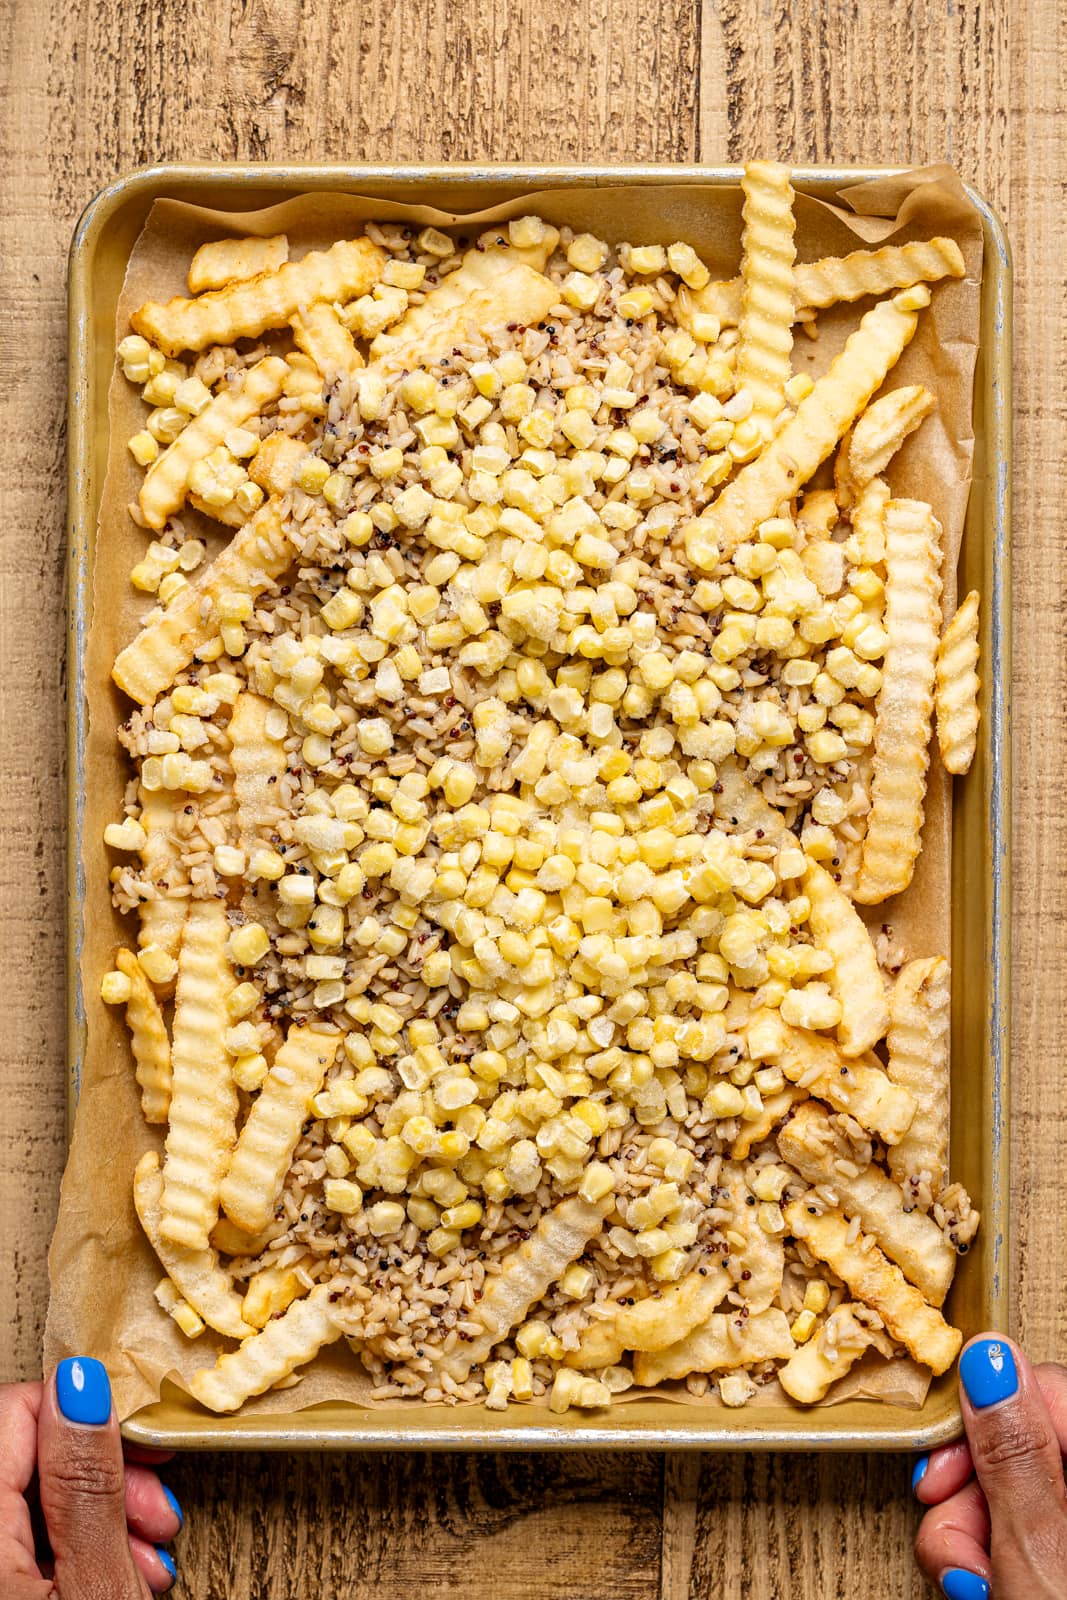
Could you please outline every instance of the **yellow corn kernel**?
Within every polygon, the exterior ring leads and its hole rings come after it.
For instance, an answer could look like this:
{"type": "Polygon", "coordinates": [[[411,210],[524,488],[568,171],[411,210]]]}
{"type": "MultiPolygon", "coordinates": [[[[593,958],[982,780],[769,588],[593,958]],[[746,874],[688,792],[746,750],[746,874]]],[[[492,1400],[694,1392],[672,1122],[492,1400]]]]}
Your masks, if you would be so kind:
{"type": "Polygon", "coordinates": [[[125,1004],[130,998],[132,991],[131,979],[124,973],[117,971],[111,971],[106,973],[101,981],[100,992],[101,999],[107,1004],[125,1004]]]}
{"type": "Polygon", "coordinates": [[[352,1214],[361,1210],[363,1202],[362,1191],[356,1183],[346,1179],[327,1178],[324,1183],[324,1200],[328,1209],[344,1214],[352,1214]]]}
{"type": "Polygon", "coordinates": [[[816,1316],[813,1310],[804,1309],[797,1316],[791,1326],[791,1333],[794,1340],[798,1345],[804,1343],[811,1337],[816,1325],[816,1316]]]}

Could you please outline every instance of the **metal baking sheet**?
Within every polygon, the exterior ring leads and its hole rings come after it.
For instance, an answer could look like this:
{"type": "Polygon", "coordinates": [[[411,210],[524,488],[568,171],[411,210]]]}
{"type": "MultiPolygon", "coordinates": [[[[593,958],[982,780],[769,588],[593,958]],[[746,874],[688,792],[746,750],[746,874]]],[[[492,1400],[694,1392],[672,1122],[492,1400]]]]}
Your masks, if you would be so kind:
{"type": "MultiPolygon", "coordinates": [[[[952,844],[953,1081],[952,1166],[983,1212],[982,1228],[949,1296],[947,1314],[968,1333],[1005,1325],[1008,1302],[1008,1156],[1010,692],[1011,261],[1003,226],[984,198],[967,189],[982,219],[985,252],[974,400],[974,473],[959,571],[963,591],[977,587],[983,596],[981,719],[977,758],[968,783],[955,786],[952,844]]],[[[107,446],[107,391],[113,366],[115,308],[130,251],[156,198],[167,197],[234,211],[259,209],[304,192],[345,190],[460,212],[486,207],[539,188],[591,189],[608,185],[738,185],[740,167],[664,166],[572,167],[526,166],[163,165],[140,170],[104,188],[88,206],[73,235],[69,283],[69,562],[68,1127],[72,1127],[85,1045],[85,1017],[79,970],[86,889],[80,864],[85,765],[85,655],[97,517],[107,446]]],[[[921,1411],[856,1400],[822,1409],[697,1410],[648,1397],[603,1415],[556,1417],[546,1410],[399,1406],[365,1410],[339,1402],[283,1415],[210,1416],[175,1386],[123,1424],[129,1440],[170,1449],[519,1449],[922,1450],[952,1438],[962,1431],[953,1370],[934,1382],[921,1411]]],[[[901,168],[795,168],[795,188],[827,200],[847,185],[901,168]]]]}

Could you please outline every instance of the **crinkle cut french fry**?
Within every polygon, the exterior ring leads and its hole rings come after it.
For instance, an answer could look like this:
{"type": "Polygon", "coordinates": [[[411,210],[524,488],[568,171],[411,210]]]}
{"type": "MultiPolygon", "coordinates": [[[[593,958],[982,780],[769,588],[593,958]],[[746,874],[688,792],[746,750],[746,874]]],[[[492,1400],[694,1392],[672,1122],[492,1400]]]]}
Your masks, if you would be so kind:
{"type": "Polygon", "coordinates": [[[559,291],[541,271],[559,235],[550,229],[541,248],[520,250],[513,247],[476,249],[466,252],[459,267],[428,293],[420,305],[410,308],[400,322],[374,339],[371,346],[371,358],[386,372],[428,364],[445,351],[472,334],[511,323],[528,326],[542,320],[559,300],[559,291]]]}
{"type": "Polygon", "coordinates": [[[758,1206],[748,1202],[753,1198],[740,1167],[731,1162],[723,1166],[720,1187],[726,1192],[731,1218],[724,1226],[723,1232],[730,1249],[730,1257],[738,1269],[735,1287],[751,1313],[762,1313],[771,1305],[781,1289],[784,1273],[784,1243],[782,1237],[766,1233],[760,1224],[758,1206]]]}
{"type": "Polygon", "coordinates": [[[196,651],[217,633],[218,625],[216,610],[220,597],[228,592],[246,592],[257,598],[291,563],[295,554],[284,501],[269,499],[226,547],[197,582],[181,590],[154,621],[150,621],[118,657],[112,670],[113,681],[132,699],[143,705],[151,704],[190,662],[196,651]]]}
{"type": "Polygon", "coordinates": [[[191,493],[188,496],[187,504],[202,515],[231,529],[241,528],[247,523],[250,514],[242,509],[235,499],[224,506],[211,506],[198,495],[191,493]]]}
{"type": "Polygon", "coordinates": [[[693,1371],[711,1373],[733,1369],[765,1360],[781,1360],[792,1356],[795,1346],[784,1311],[774,1308],[742,1319],[735,1313],[717,1313],[683,1340],[661,1352],[640,1352],[635,1355],[633,1366],[635,1381],[639,1386],[651,1388],[664,1381],[683,1378],[693,1371]]]}
{"type": "Polygon", "coordinates": [[[232,1222],[252,1234],[268,1225],[309,1110],[311,1099],[319,1090],[340,1043],[340,1035],[293,1026],[279,1051],[241,1129],[220,1193],[222,1209],[232,1222]]]}
{"type": "Polygon", "coordinates": [[[812,1100],[801,1106],[778,1134],[780,1156],[812,1186],[826,1185],[834,1188],[840,1207],[849,1218],[858,1217],[865,1232],[873,1236],[887,1256],[893,1260],[933,1306],[942,1305],[954,1275],[957,1256],[935,1221],[920,1209],[905,1210],[905,1194],[899,1185],[874,1163],[854,1173],[850,1170],[857,1165],[849,1144],[832,1126],[826,1110],[812,1100]]]}
{"type": "MultiPolygon", "coordinates": [[[[796,264],[794,268],[796,311],[826,308],[839,302],[852,302],[870,295],[880,295],[909,288],[920,282],[932,283],[947,277],[963,277],[966,269],[961,251],[955,241],[941,236],[931,240],[886,247],[873,251],[861,249],[841,257],[830,257],[814,262],[796,264]]],[[[738,324],[741,315],[742,279],[736,278],[726,281],[712,282],[690,295],[691,309],[713,315],[722,326],[738,324]]]]}
{"type": "Polygon", "coordinates": [[[917,312],[901,308],[895,300],[884,300],[871,309],[826,372],[799,405],[795,414],[756,459],[745,465],[702,516],[688,525],[685,542],[689,560],[700,570],[710,571],[727,558],[809,480],[892,369],[915,332],[917,312]]]}
{"type": "Polygon", "coordinates": [[[149,1151],[140,1159],[134,1175],[134,1201],[141,1225],[161,1264],[176,1287],[206,1324],[227,1337],[241,1339],[251,1334],[254,1327],[242,1316],[242,1297],[234,1288],[232,1280],[222,1267],[214,1248],[188,1249],[165,1238],[161,1232],[161,1204],[163,1184],[157,1152],[149,1151]]]}
{"type": "Polygon", "coordinates": [[[885,562],[885,514],[890,498],[889,486],[882,478],[875,478],[860,491],[855,502],[848,510],[857,546],[857,557],[863,565],[878,567],[885,562]]]}
{"type": "Polygon", "coordinates": [[[962,1334],[946,1322],[939,1311],[927,1304],[919,1290],[907,1282],[899,1267],[892,1263],[868,1236],[849,1242],[849,1225],[841,1211],[813,1211],[804,1195],[790,1203],[785,1210],[786,1221],[795,1238],[803,1242],[814,1256],[825,1263],[846,1284],[853,1296],[877,1311],[890,1335],[904,1345],[913,1357],[940,1375],[952,1364],[962,1344],[962,1334]]]}
{"type": "Polygon", "coordinates": [[[223,1216],[217,1221],[211,1232],[210,1242],[214,1248],[223,1254],[234,1256],[259,1257],[276,1238],[287,1231],[284,1219],[274,1218],[265,1229],[251,1236],[223,1216]]]}
{"type": "Polygon", "coordinates": [[[733,1286],[733,1280],[723,1266],[710,1264],[692,1270],[684,1279],[659,1290],[632,1306],[620,1306],[612,1302],[613,1313],[610,1318],[593,1321],[584,1332],[579,1348],[566,1356],[566,1365],[580,1368],[597,1370],[616,1364],[625,1351],[666,1349],[705,1322],[733,1286]]]}
{"type": "Polygon", "coordinates": [[[918,385],[895,389],[873,401],[856,423],[849,437],[844,441],[836,459],[835,476],[839,497],[845,505],[868,483],[883,472],[904,441],[932,411],[936,403],[933,394],[922,386],[918,385]]]}
{"type": "Polygon", "coordinates": [[[339,241],[325,252],[310,252],[301,259],[243,282],[233,283],[195,299],[174,298],[165,305],[150,301],[133,313],[130,320],[135,331],[159,346],[168,356],[175,357],[185,350],[201,350],[210,345],[229,345],[239,338],[253,338],[270,329],[284,327],[301,308],[318,300],[343,301],[366,292],[381,276],[386,261],[383,252],[367,238],[339,241]]]}
{"type": "Polygon", "coordinates": [[[747,1160],[752,1150],[770,1136],[789,1113],[793,1106],[806,1097],[806,1091],[790,1084],[778,1093],[763,1097],[761,1113],[753,1120],[741,1120],[738,1133],[730,1149],[731,1158],[734,1162],[747,1160]]]}
{"type": "Polygon", "coordinates": [[[909,1127],[916,1109],[912,1095],[900,1084],[892,1082],[873,1055],[853,1060],[845,1059],[835,1041],[821,1035],[786,1024],[775,1010],[762,1010],[754,1014],[749,1024],[754,1049],[758,1038],[759,1056],[779,1066],[786,1077],[836,1109],[849,1115],[889,1145],[898,1143],[909,1127]]]}
{"type": "MultiPolygon", "coordinates": [[[[156,943],[173,958],[177,959],[188,902],[187,894],[175,894],[175,889],[187,887],[187,877],[174,831],[177,813],[176,791],[165,790],[149,791],[142,786],[139,791],[141,811],[140,821],[147,837],[140,853],[144,876],[154,889],[154,894],[140,902],[138,944],[140,948],[156,943]]],[[[169,993],[168,987],[160,986],[160,993],[169,993]]]]}
{"type": "Polygon", "coordinates": [[[261,843],[260,830],[274,826],[282,809],[277,798],[277,784],[287,768],[284,743],[269,736],[267,726],[272,704],[261,696],[248,691],[238,694],[228,727],[234,794],[236,800],[238,843],[248,856],[261,843]]]}
{"type": "Polygon", "coordinates": [[[295,344],[313,360],[324,380],[329,383],[340,376],[349,375],[364,365],[351,334],[331,303],[320,301],[295,314],[291,320],[295,344]]]}
{"type": "Polygon", "coordinates": [[[219,1190],[236,1136],[237,1094],[223,1040],[229,1025],[226,1000],[234,984],[226,948],[229,930],[225,907],[217,900],[191,900],[180,949],[172,1043],[172,1091],[164,1170],[161,1230],[163,1237],[192,1249],[207,1250],[211,1230],[217,1218],[219,1190]]]}
{"type": "Polygon", "coordinates": [[[130,1031],[136,1078],[141,1090],[142,1111],[147,1123],[166,1124],[170,1105],[172,1078],[170,1044],[160,1006],[143,970],[132,951],[120,948],[116,953],[115,965],[129,980],[131,987],[130,997],[126,1003],[126,1020],[130,1031]]]}
{"type": "Polygon", "coordinates": [[[195,295],[276,271],[288,261],[288,240],[284,234],[264,238],[249,237],[229,238],[207,242],[196,251],[190,264],[187,278],[189,293],[195,295]]]}
{"type": "Polygon", "coordinates": [[[968,771],[975,753],[979,718],[978,699],[980,679],[976,671],[978,660],[979,594],[972,590],[960,605],[940,639],[936,661],[935,699],[937,732],[942,760],[946,770],[955,775],[962,775],[968,771]]]}
{"type": "Polygon", "coordinates": [[[271,1320],[262,1331],[245,1340],[238,1350],[222,1355],[213,1368],[202,1368],[194,1374],[188,1387],[195,1398],[209,1409],[219,1413],[235,1411],[247,1399],[274,1387],[316,1356],[322,1348],[340,1337],[340,1331],[331,1313],[329,1285],[317,1285],[308,1296],[291,1304],[284,1314],[271,1320]]]}
{"type": "Polygon", "coordinates": [[[807,492],[802,498],[797,508],[796,521],[809,543],[828,539],[839,519],[840,513],[835,493],[828,489],[814,489],[807,492]]]}
{"type": "Polygon", "coordinates": [[[247,371],[240,388],[235,391],[225,390],[214,396],[149,468],[139,492],[139,505],[146,524],[157,531],[163,528],[168,518],[181,508],[188,492],[190,475],[196,463],[222,443],[229,431],[242,426],[280,396],[288,369],[285,361],[277,357],[266,357],[247,371]]]}
{"type": "Polygon", "coordinates": [[[811,903],[809,922],[814,942],[831,956],[834,964],[828,975],[831,991],[842,1007],[842,1019],[837,1031],[842,1054],[852,1058],[866,1054],[884,1034],[889,1020],[889,1006],[875,950],[865,924],[828,872],[816,862],[809,862],[803,881],[805,893],[811,903]]]}
{"type": "MultiPolygon", "coordinates": [[[[307,1287],[301,1279],[294,1264],[288,1266],[270,1265],[261,1269],[250,1278],[242,1304],[242,1317],[255,1328],[261,1329],[273,1318],[284,1312],[291,1303],[308,1292],[307,1287]]],[[[306,1266],[314,1263],[315,1258],[309,1254],[298,1264],[306,1266]]]]}
{"type": "Polygon", "coordinates": [[[753,399],[752,416],[771,423],[785,405],[785,386],[790,376],[794,306],[793,265],[795,254],[795,220],[789,168],[776,162],[747,162],[743,173],[742,299],[735,381],[737,390],[747,390],[753,399]]]}
{"type": "Polygon", "coordinates": [[[249,466],[249,475],[252,481],[271,495],[282,495],[291,490],[298,466],[308,453],[306,443],[281,431],[277,431],[266,435],[249,466]]]}
{"type": "Polygon", "coordinates": [[[887,1163],[892,1174],[901,1185],[925,1172],[935,1198],[944,1183],[947,1170],[949,1138],[949,1091],[951,999],[949,962],[940,956],[911,961],[901,970],[890,996],[890,1024],[887,1036],[889,1077],[910,1093],[917,1108],[907,1133],[888,1154],[887,1163]]]}
{"type": "Polygon", "coordinates": [[[847,1303],[836,1308],[827,1319],[825,1327],[803,1344],[777,1372],[777,1378],[788,1395],[799,1403],[808,1405],[820,1402],[833,1384],[846,1374],[872,1343],[871,1331],[860,1318],[871,1313],[847,1303]]]}
{"type": "Polygon", "coordinates": [[[904,890],[910,882],[920,847],[932,715],[936,651],[941,620],[940,525],[928,505],[916,501],[890,500],[885,513],[887,578],[884,626],[889,638],[875,713],[872,798],[855,900],[872,905],[904,890]]]}
{"type": "Polygon", "coordinates": [[[486,1330],[445,1357],[440,1366],[457,1384],[466,1381],[472,1367],[487,1360],[494,1346],[522,1321],[531,1305],[538,1301],[604,1228],[604,1204],[593,1204],[575,1196],[563,1201],[542,1216],[530,1237],[502,1261],[500,1273],[486,1279],[482,1298],[471,1314],[486,1330]]]}

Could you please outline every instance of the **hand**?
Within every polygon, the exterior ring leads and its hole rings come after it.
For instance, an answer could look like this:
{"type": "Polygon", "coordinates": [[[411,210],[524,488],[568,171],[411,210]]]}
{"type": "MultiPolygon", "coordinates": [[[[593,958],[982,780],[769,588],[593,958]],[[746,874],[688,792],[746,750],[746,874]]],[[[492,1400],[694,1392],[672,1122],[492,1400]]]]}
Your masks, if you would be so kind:
{"type": "Polygon", "coordinates": [[[53,1377],[45,1382],[0,1386],[0,1592],[6,1600],[139,1600],[170,1588],[176,1575],[173,1561],[157,1544],[175,1537],[183,1521],[176,1500],[144,1462],[167,1459],[156,1452],[131,1451],[125,1462],[106,1369],[96,1360],[84,1358],[62,1361],[53,1377]],[[47,1544],[34,1533],[42,1525],[47,1544]]]}
{"type": "Polygon", "coordinates": [[[1033,1368],[1019,1347],[998,1334],[984,1334],[969,1343],[960,1358],[960,1389],[966,1440],[940,1448],[916,1463],[913,1479],[915,1494],[928,1509],[919,1530],[914,1550],[921,1569],[952,1600],[1060,1600],[1067,1595],[1067,1519],[1063,1459],[1067,1446],[1067,1369],[1051,1364],[1033,1368]]]}

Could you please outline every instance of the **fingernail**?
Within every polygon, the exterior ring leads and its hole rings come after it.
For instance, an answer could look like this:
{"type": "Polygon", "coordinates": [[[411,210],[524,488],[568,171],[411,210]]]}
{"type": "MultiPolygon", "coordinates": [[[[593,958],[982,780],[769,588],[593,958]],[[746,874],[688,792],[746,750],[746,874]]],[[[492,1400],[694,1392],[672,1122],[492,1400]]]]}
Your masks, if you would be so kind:
{"type": "Polygon", "coordinates": [[[66,1419],[80,1424],[98,1426],[108,1422],[111,1411],[111,1388],[106,1368],[96,1358],[76,1357],[62,1360],[56,1370],[56,1397],[61,1412],[66,1419]]]}
{"type": "Polygon", "coordinates": [[[919,1458],[916,1462],[912,1472],[911,1484],[912,1492],[915,1493],[928,1468],[930,1457],[926,1454],[919,1458]]]}
{"type": "Polygon", "coordinates": [[[176,1578],[176,1567],[174,1561],[166,1550],[160,1546],[155,1546],[156,1553],[160,1563],[168,1575],[172,1583],[176,1578]]]}
{"type": "Polygon", "coordinates": [[[160,1484],[165,1497],[172,1510],[178,1519],[180,1527],[184,1525],[184,1517],[179,1503],[170,1488],[164,1484],[160,1484]]]}
{"type": "Polygon", "coordinates": [[[975,1409],[981,1410],[1010,1398],[1018,1391],[1018,1375],[1012,1351],[1007,1344],[996,1340],[982,1340],[970,1346],[960,1358],[960,1377],[968,1398],[975,1409]]]}
{"type": "Polygon", "coordinates": [[[953,1568],[942,1574],[941,1587],[946,1600],[987,1600],[991,1590],[988,1581],[979,1575],[967,1569],[953,1568]]]}

